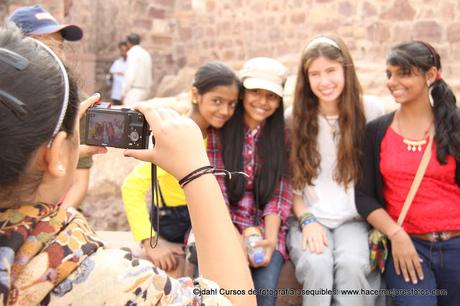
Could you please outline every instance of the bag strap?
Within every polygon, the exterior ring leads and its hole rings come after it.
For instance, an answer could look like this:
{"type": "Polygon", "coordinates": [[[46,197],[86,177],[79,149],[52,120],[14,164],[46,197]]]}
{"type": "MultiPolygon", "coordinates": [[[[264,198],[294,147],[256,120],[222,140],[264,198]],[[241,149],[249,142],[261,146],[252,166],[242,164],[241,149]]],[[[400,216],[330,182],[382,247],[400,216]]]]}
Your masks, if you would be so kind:
{"type": "Polygon", "coordinates": [[[417,171],[405,201],[399,217],[396,223],[400,226],[402,225],[418,189],[425,173],[429,162],[431,158],[431,151],[434,136],[432,130],[430,130],[429,141],[423,155],[417,171]]]}
{"type": "Polygon", "coordinates": [[[161,190],[161,186],[162,185],[158,184],[158,188],[160,196],[161,204],[162,202],[162,207],[168,207],[168,206],[165,201],[161,190]]]}

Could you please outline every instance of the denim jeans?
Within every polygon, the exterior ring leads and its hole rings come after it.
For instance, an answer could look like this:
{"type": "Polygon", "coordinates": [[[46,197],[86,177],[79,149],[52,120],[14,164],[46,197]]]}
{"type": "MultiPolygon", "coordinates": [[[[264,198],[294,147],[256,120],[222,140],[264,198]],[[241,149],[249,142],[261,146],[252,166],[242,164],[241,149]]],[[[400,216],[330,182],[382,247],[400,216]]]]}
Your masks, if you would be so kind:
{"type": "MultiPolygon", "coordinates": [[[[274,289],[278,288],[278,283],[280,272],[284,262],[284,259],[281,253],[277,250],[275,250],[272,255],[270,263],[267,267],[259,268],[251,268],[251,272],[254,283],[255,289],[274,289]]],[[[276,302],[276,295],[257,295],[257,306],[275,306],[276,302]]]]}
{"type": "Polygon", "coordinates": [[[405,282],[402,275],[396,275],[391,250],[389,252],[389,257],[386,263],[386,271],[384,275],[389,289],[424,289],[428,290],[443,289],[447,290],[447,296],[435,295],[418,295],[406,296],[400,295],[393,297],[394,306],[410,305],[425,306],[456,306],[460,305],[460,238],[454,238],[446,241],[432,242],[411,238],[419,255],[423,260],[422,265],[424,276],[424,280],[419,280],[415,285],[410,282],[405,282]]]}

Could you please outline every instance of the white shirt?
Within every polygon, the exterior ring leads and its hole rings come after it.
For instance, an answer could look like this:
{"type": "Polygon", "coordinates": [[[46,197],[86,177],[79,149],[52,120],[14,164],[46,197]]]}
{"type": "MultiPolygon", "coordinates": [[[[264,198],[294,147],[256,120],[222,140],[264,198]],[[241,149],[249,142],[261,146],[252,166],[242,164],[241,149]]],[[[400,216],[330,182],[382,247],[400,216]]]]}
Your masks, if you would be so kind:
{"type": "MultiPolygon", "coordinates": [[[[303,189],[302,194],[304,204],[308,207],[310,212],[313,213],[320,223],[329,228],[335,228],[347,221],[359,218],[355,204],[354,186],[352,183],[346,190],[343,185],[339,185],[333,178],[336,165],[337,155],[337,146],[332,137],[330,124],[337,123],[338,116],[327,116],[328,123],[323,116],[319,116],[318,148],[321,156],[320,171],[318,177],[313,180],[313,186],[308,185],[303,189]]],[[[364,97],[364,104],[367,121],[370,121],[384,114],[383,104],[372,98],[364,97]]]]}
{"type": "Polygon", "coordinates": [[[112,74],[112,87],[111,98],[115,100],[121,100],[122,96],[122,88],[124,79],[124,75],[126,71],[127,67],[127,61],[122,57],[121,57],[116,60],[113,63],[110,69],[110,74],[112,74]]]}
{"type": "Polygon", "coordinates": [[[127,53],[127,68],[123,85],[123,95],[125,96],[128,91],[132,88],[145,89],[143,90],[149,91],[152,83],[152,62],[150,54],[144,49],[140,45],[135,45],[131,47],[127,53]]]}

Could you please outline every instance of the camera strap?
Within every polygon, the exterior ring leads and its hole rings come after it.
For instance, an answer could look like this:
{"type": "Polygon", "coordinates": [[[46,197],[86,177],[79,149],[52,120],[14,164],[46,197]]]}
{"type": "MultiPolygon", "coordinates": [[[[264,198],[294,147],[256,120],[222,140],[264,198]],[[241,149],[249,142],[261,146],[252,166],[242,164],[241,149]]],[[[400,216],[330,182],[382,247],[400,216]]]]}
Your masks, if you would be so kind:
{"type": "Polygon", "coordinates": [[[160,232],[159,223],[160,211],[159,204],[160,196],[163,203],[164,201],[160,188],[157,177],[157,169],[156,165],[152,163],[151,166],[151,186],[152,190],[151,207],[149,214],[150,223],[151,223],[149,244],[151,248],[155,248],[158,242],[159,236],[159,230],[160,232]],[[153,239],[154,224],[156,225],[157,233],[156,231],[155,240],[153,239]],[[157,210],[155,215],[154,210],[157,210]]]}

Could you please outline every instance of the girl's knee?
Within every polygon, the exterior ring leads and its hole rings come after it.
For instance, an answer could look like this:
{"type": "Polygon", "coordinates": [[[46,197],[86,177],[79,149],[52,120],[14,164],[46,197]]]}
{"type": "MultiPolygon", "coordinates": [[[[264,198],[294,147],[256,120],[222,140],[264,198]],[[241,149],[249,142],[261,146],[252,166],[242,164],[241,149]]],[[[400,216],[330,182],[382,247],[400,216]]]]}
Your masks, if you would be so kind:
{"type": "Polygon", "coordinates": [[[304,253],[299,260],[296,266],[296,274],[301,273],[305,275],[308,274],[308,277],[315,274],[323,275],[325,273],[332,273],[333,269],[333,261],[332,257],[324,253],[320,254],[313,254],[309,252],[304,252],[304,253]]]}
{"type": "Polygon", "coordinates": [[[360,256],[356,254],[344,254],[335,258],[334,267],[338,277],[341,273],[345,277],[351,277],[354,275],[360,276],[361,275],[367,276],[370,273],[369,256],[360,256]]]}

